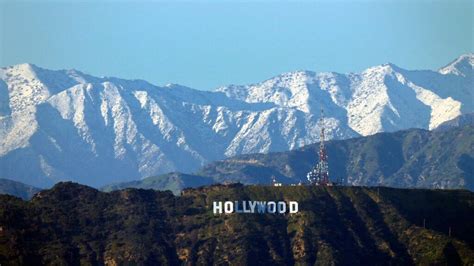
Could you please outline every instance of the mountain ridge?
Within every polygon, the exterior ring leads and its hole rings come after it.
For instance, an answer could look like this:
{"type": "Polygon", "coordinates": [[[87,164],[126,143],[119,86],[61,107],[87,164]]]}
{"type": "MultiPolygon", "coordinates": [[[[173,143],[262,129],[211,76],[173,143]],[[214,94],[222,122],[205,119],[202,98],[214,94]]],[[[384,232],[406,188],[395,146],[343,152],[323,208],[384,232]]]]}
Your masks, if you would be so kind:
{"type": "MultiPolygon", "coordinates": [[[[474,190],[474,170],[471,165],[474,165],[474,123],[448,127],[441,130],[431,131],[420,129],[412,129],[389,133],[379,133],[371,136],[342,140],[333,140],[326,142],[328,156],[330,179],[340,185],[357,186],[387,186],[403,188],[418,188],[465,189],[474,190]]],[[[120,183],[104,187],[103,190],[108,191],[131,187],[164,190],[171,189],[176,195],[182,188],[206,185],[197,181],[201,179],[209,183],[234,183],[270,185],[273,178],[285,185],[307,183],[306,174],[316,163],[319,142],[291,151],[241,155],[209,163],[187,178],[181,178],[181,174],[175,173],[149,177],[129,183],[120,183]],[[174,184],[172,186],[162,184],[174,184]]]]}
{"type": "Polygon", "coordinates": [[[472,100],[473,72],[465,62],[472,63],[472,54],[467,54],[446,67],[446,72],[404,70],[391,64],[372,67],[361,73],[339,74],[335,73],[295,72],[283,74],[254,85],[222,87],[212,91],[200,91],[177,85],[159,87],[142,80],[129,80],[107,77],[99,78],[74,70],[49,70],[28,64],[0,68],[0,170],[4,177],[42,187],[47,187],[61,180],[74,180],[97,186],[175,171],[190,173],[209,162],[241,154],[290,150],[319,141],[320,108],[325,110],[324,122],[328,139],[342,139],[381,132],[389,132],[413,127],[430,129],[461,114],[474,111],[472,100]]]}
{"type": "Polygon", "coordinates": [[[460,265],[473,263],[474,229],[467,221],[473,220],[474,193],[460,190],[443,191],[437,190],[352,187],[318,187],[314,186],[278,187],[264,186],[220,185],[186,190],[179,198],[168,192],[139,189],[128,189],[106,193],[81,185],[68,182],[57,184],[51,189],[40,192],[29,202],[12,196],[0,195],[0,264],[33,264],[37,265],[66,264],[151,264],[155,265],[182,264],[243,265],[247,264],[278,265],[312,265],[316,264],[353,265],[382,265],[389,264],[418,265],[437,264],[460,265]],[[269,214],[243,214],[213,215],[211,202],[244,199],[262,201],[298,201],[299,213],[285,215],[269,214]]]}
{"type": "Polygon", "coordinates": [[[41,189],[19,182],[7,179],[1,178],[0,179],[0,194],[4,194],[11,195],[27,200],[31,199],[34,195],[35,194],[42,190],[41,189]]]}

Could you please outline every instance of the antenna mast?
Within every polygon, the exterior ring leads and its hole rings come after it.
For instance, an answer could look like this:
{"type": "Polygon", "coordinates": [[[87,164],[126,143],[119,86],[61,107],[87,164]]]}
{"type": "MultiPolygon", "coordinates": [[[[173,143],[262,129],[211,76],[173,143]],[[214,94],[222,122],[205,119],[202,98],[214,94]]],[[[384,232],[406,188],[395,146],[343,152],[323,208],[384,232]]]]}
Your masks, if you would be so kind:
{"type": "Polygon", "coordinates": [[[319,150],[318,154],[319,160],[316,166],[307,174],[307,178],[311,185],[319,185],[326,186],[331,185],[329,178],[329,170],[327,158],[328,158],[325,146],[325,139],[324,116],[324,112],[321,108],[321,114],[319,122],[321,130],[320,133],[320,141],[319,150]]]}

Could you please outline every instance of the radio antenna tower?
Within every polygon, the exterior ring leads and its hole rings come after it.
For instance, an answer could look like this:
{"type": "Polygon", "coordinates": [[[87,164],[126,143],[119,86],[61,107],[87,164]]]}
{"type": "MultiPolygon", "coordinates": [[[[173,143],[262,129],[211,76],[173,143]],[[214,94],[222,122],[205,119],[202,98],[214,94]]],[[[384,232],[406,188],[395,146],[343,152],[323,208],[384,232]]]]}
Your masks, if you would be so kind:
{"type": "Polygon", "coordinates": [[[328,186],[331,185],[329,179],[329,170],[327,158],[328,158],[325,146],[325,139],[324,116],[324,112],[321,108],[321,116],[319,122],[321,130],[320,133],[320,141],[319,150],[318,154],[319,160],[317,164],[311,171],[307,173],[307,178],[311,185],[316,185],[328,186]]]}

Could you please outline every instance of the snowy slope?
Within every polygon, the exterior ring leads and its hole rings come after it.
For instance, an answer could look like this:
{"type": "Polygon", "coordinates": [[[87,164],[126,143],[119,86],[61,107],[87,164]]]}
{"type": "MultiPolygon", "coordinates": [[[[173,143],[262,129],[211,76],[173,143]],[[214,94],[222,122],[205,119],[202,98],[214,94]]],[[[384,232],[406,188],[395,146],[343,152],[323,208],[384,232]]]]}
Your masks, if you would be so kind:
{"type": "Polygon", "coordinates": [[[408,71],[391,64],[372,67],[361,73],[342,74],[302,71],[283,74],[258,84],[222,87],[211,93],[175,85],[159,87],[143,81],[93,77],[74,70],[52,71],[28,64],[0,68],[0,177],[12,179],[37,186],[47,186],[59,180],[73,180],[86,184],[98,186],[114,182],[131,180],[176,170],[190,172],[208,162],[239,154],[288,150],[318,141],[320,109],[325,111],[324,123],[329,137],[340,139],[414,127],[430,129],[463,113],[473,112],[473,54],[462,56],[438,71],[408,71]]]}

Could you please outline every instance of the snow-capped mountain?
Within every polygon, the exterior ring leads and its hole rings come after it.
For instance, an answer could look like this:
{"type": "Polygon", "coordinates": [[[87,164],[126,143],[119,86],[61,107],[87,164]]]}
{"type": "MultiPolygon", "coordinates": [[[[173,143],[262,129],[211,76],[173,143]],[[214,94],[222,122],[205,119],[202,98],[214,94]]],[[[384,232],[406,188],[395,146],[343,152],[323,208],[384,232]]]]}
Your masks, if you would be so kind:
{"type": "Polygon", "coordinates": [[[408,71],[391,64],[372,67],[360,73],[343,74],[333,73],[294,72],[283,74],[258,84],[222,87],[212,92],[195,90],[177,85],[159,87],[140,80],[126,80],[115,78],[98,78],[73,70],[52,71],[28,64],[0,68],[0,177],[12,179],[36,186],[48,186],[59,180],[73,180],[95,186],[145,177],[175,170],[191,172],[208,162],[239,154],[288,150],[318,141],[320,110],[324,110],[328,138],[340,139],[414,127],[431,129],[462,114],[474,112],[473,101],[474,79],[473,70],[474,54],[466,54],[438,71],[408,71]]]}

